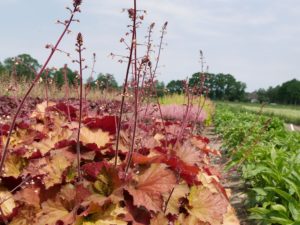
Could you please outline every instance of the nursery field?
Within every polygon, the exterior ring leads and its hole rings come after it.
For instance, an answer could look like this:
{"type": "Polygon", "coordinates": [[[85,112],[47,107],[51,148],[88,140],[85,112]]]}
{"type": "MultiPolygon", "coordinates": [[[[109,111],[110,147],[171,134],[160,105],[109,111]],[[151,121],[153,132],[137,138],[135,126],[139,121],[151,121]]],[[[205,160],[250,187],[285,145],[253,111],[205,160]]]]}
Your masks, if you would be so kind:
{"type": "Polygon", "coordinates": [[[278,117],[282,119],[287,123],[291,123],[296,125],[300,125],[300,107],[298,106],[284,105],[266,105],[262,107],[261,105],[257,104],[253,104],[247,103],[249,104],[243,103],[228,103],[230,106],[240,108],[248,111],[257,113],[261,111],[264,115],[274,116],[278,117]]]}
{"type": "Polygon", "coordinates": [[[245,204],[251,214],[249,218],[260,224],[299,224],[300,220],[300,172],[300,134],[296,132],[290,132],[285,129],[283,121],[280,118],[254,114],[223,104],[218,104],[214,122],[217,132],[223,140],[223,150],[229,158],[227,165],[228,170],[234,169],[238,171],[246,186],[245,191],[249,194],[245,204]]]}

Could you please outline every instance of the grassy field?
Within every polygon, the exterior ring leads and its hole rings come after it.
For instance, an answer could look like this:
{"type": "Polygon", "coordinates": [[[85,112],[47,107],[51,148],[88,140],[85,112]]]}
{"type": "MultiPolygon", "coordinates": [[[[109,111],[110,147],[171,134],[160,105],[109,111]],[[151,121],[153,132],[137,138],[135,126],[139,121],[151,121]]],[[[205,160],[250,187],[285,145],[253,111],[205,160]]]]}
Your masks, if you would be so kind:
{"type": "Polygon", "coordinates": [[[287,123],[292,123],[298,125],[300,125],[300,106],[280,105],[265,105],[262,109],[262,106],[258,104],[242,103],[231,103],[227,102],[227,104],[233,107],[241,108],[242,109],[253,112],[258,113],[262,110],[263,115],[276,116],[282,119],[287,123]]]}

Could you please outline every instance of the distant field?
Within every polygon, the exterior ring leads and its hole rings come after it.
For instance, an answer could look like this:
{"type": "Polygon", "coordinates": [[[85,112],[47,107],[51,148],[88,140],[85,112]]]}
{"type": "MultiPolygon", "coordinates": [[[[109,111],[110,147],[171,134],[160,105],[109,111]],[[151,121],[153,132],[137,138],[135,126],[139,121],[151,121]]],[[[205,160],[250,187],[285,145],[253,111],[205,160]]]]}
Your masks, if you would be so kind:
{"type": "MultiPolygon", "coordinates": [[[[262,110],[262,113],[266,115],[272,116],[276,116],[281,118],[287,123],[292,123],[298,125],[300,125],[300,106],[296,106],[278,105],[265,105],[262,110]]],[[[234,107],[238,107],[245,110],[253,112],[260,112],[261,108],[261,105],[257,104],[241,103],[227,103],[230,105],[234,107]]]]}

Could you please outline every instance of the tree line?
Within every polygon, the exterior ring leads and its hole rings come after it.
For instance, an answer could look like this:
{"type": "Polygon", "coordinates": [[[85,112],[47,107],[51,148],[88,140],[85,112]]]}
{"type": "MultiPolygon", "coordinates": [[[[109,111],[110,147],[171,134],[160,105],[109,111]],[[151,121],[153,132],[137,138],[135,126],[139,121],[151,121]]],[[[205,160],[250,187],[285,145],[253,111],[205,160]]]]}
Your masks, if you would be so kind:
{"type": "MultiPolygon", "coordinates": [[[[38,61],[32,57],[28,54],[22,54],[15,57],[5,59],[4,62],[0,62],[0,76],[4,77],[5,74],[9,74],[11,78],[12,77],[17,80],[21,80],[30,81],[35,77],[36,73],[41,67],[38,61]]],[[[53,68],[47,69],[44,73],[42,77],[43,79],[52,80],[55,85],[59,88],[63,87],[67,81],[69,86],[77,86],[79,83],[78,76],[78,72],[70,69],[70,68],[66,66],[58,69],[53,68]]],[[[89,77],[86,82],[88,84],[93,88],[97,88],[101,90],[108,89],[117,89],[118,85],[113,75],[106,73],[108,74],[99,73],[96,79],[89,77]]]]}
{"type": "MultiPolygon", "coordinates": [[[[188,82],[188,87],[193,89],[201,86],[201,81],[205,76],[204,87],[210,92],[204,91],[211,99],[219,100],[240,101],[245,98],[245,90],[246,86],[244,83],[237,81],[231,74],[216,74],[208,73],[202,74],[196,73],[191,76],[188,82]]],[[[14,76],[17,79],[22,79],[27,81],[31,80],[35,77],[35,73],[42,67],[39,62],[28,54],[21,54],[16,57],[4,59],[3,65],[0,61],[0,75],[7,73],[14,76]]],[[[53,83],[60,89],[65,83],[66,79],[71,87],[78,85],[78,73],[67,67],[63,67],[58,69],[47,69],[47,78],[52,79],[53,83]]],[[[96,80],[91,77],[86,80],[86,84],[93,88],[97,88],[101,90],[116,90],[120,88],[113,75],[111,74],[98,73],[96,80]]],[[[160,81],[156,81],[155,86],[156,90],[155,93],[160,97],[164,96],[166,93],[171,94],[177,93],[178,94],[184,94],[186,80],[172,80],[166,85],[160,81]]],[[[46,74],[43,74],[43,78],[45,78],[46,74]]]]}
{"type": "Polygon", "coordinates": [[[178,94],[182,94],[186,88],[186,83],[188,83],[188,87],[191,91],[195,90],[203,85],[202,93],[206,94],[210,98],[214,100],[242,101],[246,100],[246,94],[245,90],[246,88],[246,84],[242,82],[236,80],[233,75],[229,74],[225,74],[219,73],[220,74],[206,73],[194,73],[191,78],[187,81],[183,80],[173,80],[168,83],[167,86],[168,91],[172,94],[176,93],[178,94]]]}
{"type": "MultiPolygon", "coordinates": [[[[203,94],[214,100],[243,101],[251,100],[247,97],[246,88],[246,84],[235,79],[233,75],[220,73],[219,74],[207,73],[195,73],[187,80],[171,80],[166,86],[163,82],[157,81],[155,85],[156,89],[156,93],[160,98],[166,94],[183,94],[187,88],[192,91],[197,91],[193,94],[200,94],[197,90],[203,85],[202,95],[203,94]]],[[[293,79],[275,87],[270,87],[267,89],[260,89],[254,92],[254,94],[259,102],[265,102],[285,104],[300,104],[300,81],[296,79],[293,79]]],[[[22,54],[15,57],[5,59],[3,63],[0,62],[0,79],[4,74],[8,74],[12,77],[28,81],[33,79],[36,73],[41,67],[38,61],[28,54],[22,54]]],[[[63,67],[58,69],[49,69],[47,72],[47,77],[52,80],[55,85],[60,88],[65,84],[65,80],[67,80],[70,86],[78,86],[78,72],[74,71],[67,67],[63,67]]],[[[92,88],[102,90],[117,90],[120,88],[113,74],[105,73],[107,74],[99,73],[95,79],[90,76],[85,82],[92,88]]],[[[44,79],[46,74],[43,75],[44,79]]]]}
{"type": "Polygon", "coordinates": [[[293,79],[288,81],[274,87],[270,87],[267,89],[260,89],[256,91],[257,96],[257,100],[262,103],[263,102],[275,103],[284,104],[290,104],[299,105],[300,103],[300,81],[296,79],[293,79]]]}

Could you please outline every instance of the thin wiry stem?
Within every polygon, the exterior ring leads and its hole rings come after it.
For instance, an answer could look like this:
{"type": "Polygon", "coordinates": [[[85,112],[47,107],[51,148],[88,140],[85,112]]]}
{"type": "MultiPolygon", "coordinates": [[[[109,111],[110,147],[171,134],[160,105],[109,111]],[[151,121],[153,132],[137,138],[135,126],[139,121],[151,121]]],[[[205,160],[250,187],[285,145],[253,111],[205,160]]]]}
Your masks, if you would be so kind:
{"type": "MultiPolygon", "coordinates": [[[[135,90],[134,97],[135,95],[134,104],[134,124],[130,150],[127,164],[125,171],[125,173],[127,173],[130,167],[131,162],[134,149],[136,132],[137,125],[138,119],[138,107],[139,93],[139,89],[140,73],[142,69],[142,64],[141,67],[139,69],[139,73],[137,70],[137,39],[136,28],[133,29],[133,30],[135,38],[134,37],[135,42],[134,49],[134,56],[135,54],[134,61],[134,76],[135,90]]],[[[136,15],[136,0],[134,1],[134,5],[135,13],[136,15]]]]}
{"type": "Polygon", "coordinates": [[[49,103],[48,92],[48,81],[49,69],[46,69],[45,72],[45,96],[46,94],[45,98],[46,96],[47,108],[49,103]]]}
{"type": "Polygon", "coordinates": [[[73,20],[75,14],[78,10],[78,5],[74,5],[73,13],[71,14],[70,18],[65,26],[65,28],[52,49],[42,68],[41,68],[39,72],[36,76],[31,85],[25,94],[21,102],[18,106],[16,113],[12,121],[5,145],[4,145],[1,158],[0,165],[0,176],[2,175],[3,171],[4,162],[5,162],[8,152],[8,148],[10,143],[11,137],[16,124],[16,121],[27,98],[35,85],[39,80],[47,66],[57,49],[63,38],[67,32],[73,20]]]}
{"type": "Polygon", "coordinates": [[[80,140],[80,135],[82,120],[82,102],[83,98],[82,77],[82,70],[83,72],[82,63],[82,47],[83,41],[81,33],[79,33],[77,37],[77,45],[78,49],[77,50],[79,54],[79,79],[80,83],[79,92],[79,117],[77,137],[76,154],[77,152],[77,166],[78,180],[81,181],[81,172],[80,167],[81,159],[80,140]]]}
{"type": "MultiPolygon", "coordinates": [[[[163,116],[159,99],[159,96],[158,98],[156,87],[153,87],[155,84],[154,85],[154,80],[158,66],[161,54],[163,42],[164,36],[165,35],[168,23],[169,22],[165,22],[162,28],[161,34],[160,41],[158,49],[159,49],[158,52],[156,59],[156,63],[153,71],[152,72],[152,67],[150,67],[150,72],[152,87],[154,88],[155,92],[155,95],[159,111],[162,122],[162,126],[164,131],[166,140],[168,140],[167,135],[167,133],[163,118],[163,116]]],[[[165,143],[165,148],[167,144],[168,143],[165,143]]]]}
{"type": "MultiPolygon", "coordinates": [[[[134,29],[136,29],[136,8],[134,8],[133,27],[131,42],[131,44],[129,58],[126,73],[125,80],[123,88],[121,103],[119,117],[117,133],[116,140],[115,160],[115,167],[117,166],[118,160],[119,143],[120,139],[120,135],[122,119],[124,107],[125,99],[126,92],[128,84],[128,78],[130,70],[131,63],[132,61],[133,51],[135,43],[135,34],[134,29]]],[[[133,1],[136,3],[136,0],[133,1]]]]}
{"type": "Polygon", "coordinates": [[[68,117],[68,121],[71,122],[70,110],[69,97],[70,90],[69,89],[69,81],[67,75],[67,64],[65,64],[63,70],[64,79],[65,83],[65,100],[67,103],[67,109],[68,117]]]}

